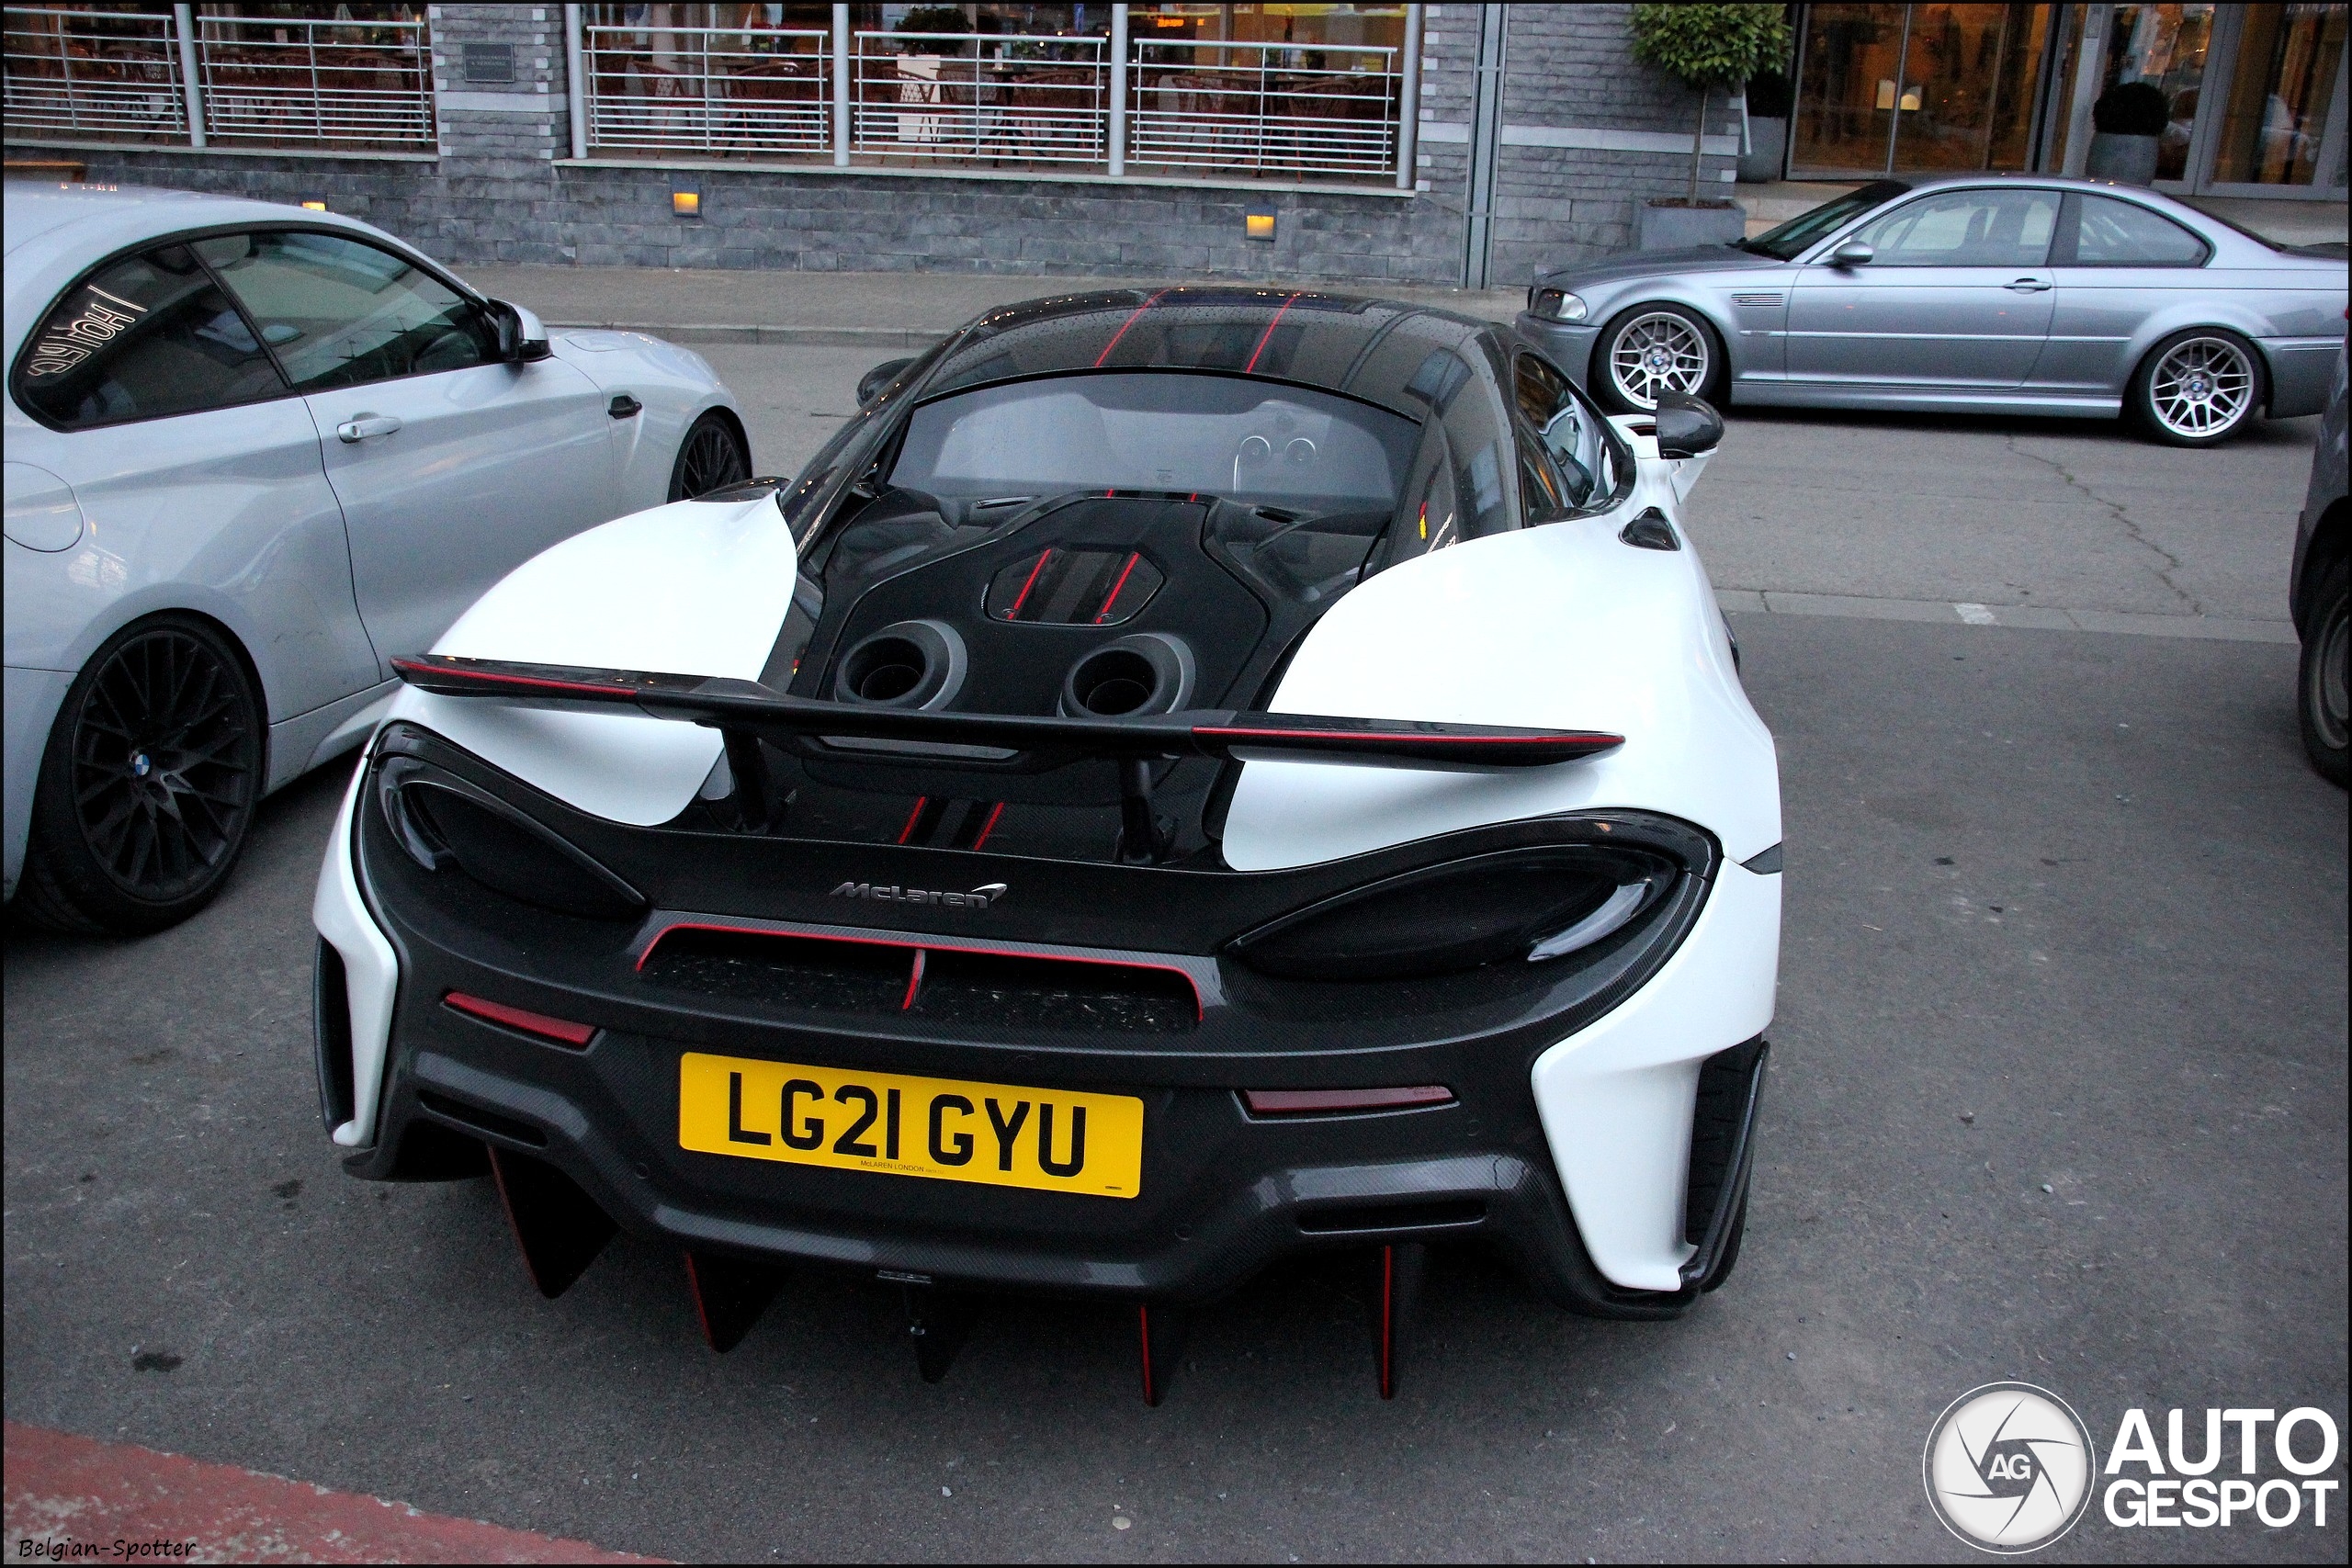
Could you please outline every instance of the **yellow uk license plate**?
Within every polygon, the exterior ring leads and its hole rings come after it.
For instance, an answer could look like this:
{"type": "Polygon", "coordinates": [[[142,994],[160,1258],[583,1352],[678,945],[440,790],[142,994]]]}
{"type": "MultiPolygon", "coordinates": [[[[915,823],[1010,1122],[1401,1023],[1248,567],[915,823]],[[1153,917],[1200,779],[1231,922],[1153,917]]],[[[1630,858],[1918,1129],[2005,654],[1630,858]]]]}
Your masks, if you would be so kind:
{"type": "Polygon", "coordinates": [[[679,1141],[685,1150],[760,1159],[1125,1199],[1138,1194],[1144,1107],[1139,1098],[831,1069],[689,1052],[681,1058],[679,1141]]]}

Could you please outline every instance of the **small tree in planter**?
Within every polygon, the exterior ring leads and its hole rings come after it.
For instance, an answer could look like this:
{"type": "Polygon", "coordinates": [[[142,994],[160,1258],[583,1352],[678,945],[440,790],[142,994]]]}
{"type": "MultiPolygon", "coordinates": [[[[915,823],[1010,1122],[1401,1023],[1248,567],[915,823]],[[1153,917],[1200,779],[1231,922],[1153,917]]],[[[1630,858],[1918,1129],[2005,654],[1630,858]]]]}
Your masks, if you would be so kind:
{"type": "Polygon", "coordinates": [[[1697,4],[1635,4],[1633,8],[1634,51],[1636,59],[1659,67],[1699,92],[1699,108],[1688,200],[1679,205],[1690,209],[1732,207],[1726,202],[1702,203],[1700,195],[1706,112],[1715,89],[1731,89],[1767,68],[1777,68],[1786,55],[1790,41],[1785,6],[1770,0],[1754,3],[1697,4]]]}
{"type": "Polygon", "coordinates": [[[2158,166],[2161,140],[2168,126],[2172,110],[2166,95],[2153,83],[2139,81],[2110,85],[2095,102],[2091,112],[2095,131],[2085,171],[2090,176],[2145,186],[2153,182],[2158,166]]]}

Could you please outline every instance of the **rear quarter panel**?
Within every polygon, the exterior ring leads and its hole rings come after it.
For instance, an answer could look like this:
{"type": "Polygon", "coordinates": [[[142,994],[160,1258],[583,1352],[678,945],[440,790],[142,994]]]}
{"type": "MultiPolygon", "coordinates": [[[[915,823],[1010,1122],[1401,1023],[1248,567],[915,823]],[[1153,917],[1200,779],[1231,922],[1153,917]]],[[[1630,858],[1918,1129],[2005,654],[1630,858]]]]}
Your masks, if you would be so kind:
{"type": "Polygon", "coordinates": [[[1247,763],[1227,814],[1224,854],[1239,870],[1311,863],[1461,829],[1572,809],[1640,808],[1675,815],[1714,832],[1732,860],[1747,859],[1781,840],[1774,741],[1741,690],[1720,614],[1695,551],[1635,549],[1617,538],[1623,517],[1651,503],[1677,516],[1673,466],[1652,457],[1642,462],[1641,490],[1618,513],[1507,532],[1421,557],[1376,576],[1334,604],[1301,646],[1272,702],[1276,711],[1396,719],[1603,729],[1626,736],[1626,745],[1589,760],[1505,774],[1447,773],[1262,761],[1247,763]]]}

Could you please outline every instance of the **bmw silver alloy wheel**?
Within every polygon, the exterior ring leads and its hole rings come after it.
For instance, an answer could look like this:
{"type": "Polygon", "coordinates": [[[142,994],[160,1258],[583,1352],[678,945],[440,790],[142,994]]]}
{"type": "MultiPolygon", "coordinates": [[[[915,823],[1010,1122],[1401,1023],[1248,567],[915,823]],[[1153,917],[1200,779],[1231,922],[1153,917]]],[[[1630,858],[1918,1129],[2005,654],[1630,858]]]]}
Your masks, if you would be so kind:
{"type": "Polygon", "coordinates": [[[2256,391],[2256,371],[2240,346],[2222,337],[2199,336],[2184,339],[2166,351],[2151,371],[2147,393],[2149,412],[2164,429],[2178,436],[2203,441],[2222,434],[2242,422],[2252,409],[2256,391]]]}
{"type": "Polygon", "coordinates": [[[1656,310],[1637,316],[1620,328],[1610,348],[1611,374],[1618,392],[1628,401],[1643,409],[1655,409],[1661,391],[1697,397],[1710,379],[1713,369],[1709,346],[1701,332],[1679,314],[1656,310]]]}

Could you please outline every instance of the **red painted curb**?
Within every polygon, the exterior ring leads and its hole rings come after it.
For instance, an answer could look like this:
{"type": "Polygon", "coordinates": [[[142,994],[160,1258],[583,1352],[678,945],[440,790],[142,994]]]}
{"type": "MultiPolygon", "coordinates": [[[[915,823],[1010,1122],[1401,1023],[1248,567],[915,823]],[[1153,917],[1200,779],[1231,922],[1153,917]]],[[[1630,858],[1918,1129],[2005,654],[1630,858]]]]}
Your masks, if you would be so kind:
{"type": "Polygon", "coordinates": [[[10,1421],[5,1424],[5,1557],[9,1561],[307,1562],[311,1562],[655,1563],[665,1560],[606,1551],[588,1543],[422,1512],[404,1504],[127,1445],[109,1444],[10,1421]]]}

